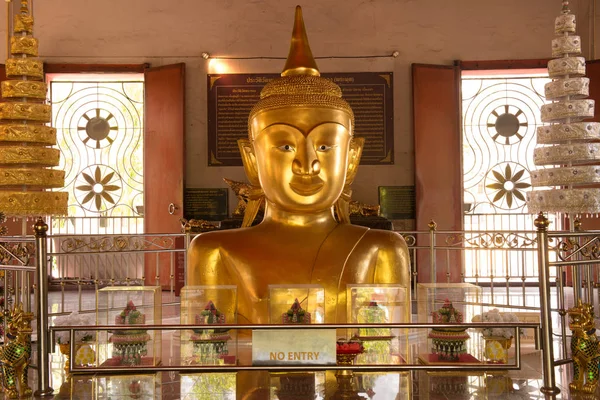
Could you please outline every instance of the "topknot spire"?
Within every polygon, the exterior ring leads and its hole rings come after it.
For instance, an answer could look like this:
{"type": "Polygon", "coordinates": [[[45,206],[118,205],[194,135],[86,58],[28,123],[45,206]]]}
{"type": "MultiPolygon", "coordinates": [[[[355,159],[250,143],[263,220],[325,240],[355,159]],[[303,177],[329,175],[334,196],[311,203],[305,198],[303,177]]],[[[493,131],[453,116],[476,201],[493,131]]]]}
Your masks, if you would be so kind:
{"type": "Polygon", "coordinates": [[[280,76],[303,75],[320,76],[318,68],[312,54],[309,44],[302,15],[302,10],[300,6],[297,6],[295,12],[295,18],[289,54],[283,71],[280,76]]]}
{"type": "Polygon", "coordinates": [[[29,15],[29,13],[28,0],[21,0],[21,4],[20,13],[24,15],[29,15]]]}

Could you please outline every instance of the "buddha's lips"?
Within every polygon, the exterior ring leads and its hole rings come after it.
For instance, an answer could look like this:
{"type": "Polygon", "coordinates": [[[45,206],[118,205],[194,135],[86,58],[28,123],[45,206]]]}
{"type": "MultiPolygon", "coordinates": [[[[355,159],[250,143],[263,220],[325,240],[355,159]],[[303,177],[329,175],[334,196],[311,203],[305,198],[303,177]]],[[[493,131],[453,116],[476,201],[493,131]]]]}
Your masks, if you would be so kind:
{"type": "Polygon", "coordinates": [[[323,180],[317,176],[313,176],[305,175],[306,176],[294,175],[289,185],[294,192],[300,195],[305,196],[309,196],[317,193],[323,188],[324,184],[323,180]]]}

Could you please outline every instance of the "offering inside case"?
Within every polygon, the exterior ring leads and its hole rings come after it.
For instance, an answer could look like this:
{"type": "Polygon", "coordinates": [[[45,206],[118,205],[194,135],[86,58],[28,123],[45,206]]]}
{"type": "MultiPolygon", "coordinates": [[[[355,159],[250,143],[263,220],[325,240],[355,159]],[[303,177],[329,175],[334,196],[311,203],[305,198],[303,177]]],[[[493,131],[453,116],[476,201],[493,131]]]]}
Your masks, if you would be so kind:
{"type": "Polygon", "coordinates": [[[98,359],[101,366],[156,366],[160,364],[162,339],[161,330],[150,330],[144,329],[144,325],[162,324],[161,288],[156,286],[111,286],[97,290],[97,303],[96,322],[100,325],[111,325],[121,328],[133,328],[131,329],[117,329],[98,332],[98,359]]]}
{"type": "Polygon", "coordinates": [[[454,326],[461,324],[468,324],[474,316],[480,314],[482,309],[481,295],[482,289],[478,286],[466,283],[447,283],[433,284],[425,283],[417,285],[417,312],[418,322],[440,324],[445,326],[431,329],[427,331],[422,330],[419,334],[418,361],[423,364],[443,364],[447,363],[480,364],[481,352],[479,337],[474,330],[470,334],[467,328],[454,326]]]}
{"type": "Polygon", "coordinates": [[[237,346],[238,332],[225,327],[219,328],[219,325],[233,324],[237,323],[237,288],[232,285],[219,285],[215,286],[185,286],[181,292],[181,324],[202,326],[206,324],[206,328],[197,328],[181,331],[181,360],[184,365],[235,365],[237,361],[237,346]]]}

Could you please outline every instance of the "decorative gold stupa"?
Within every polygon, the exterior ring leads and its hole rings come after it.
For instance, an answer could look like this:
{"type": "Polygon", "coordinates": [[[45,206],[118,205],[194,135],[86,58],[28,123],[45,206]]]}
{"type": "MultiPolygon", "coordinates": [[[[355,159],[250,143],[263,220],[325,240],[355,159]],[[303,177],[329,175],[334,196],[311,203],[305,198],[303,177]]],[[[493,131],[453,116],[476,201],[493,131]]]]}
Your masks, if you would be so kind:
{"type": "Polygon", "coordinates": [[[585,58],[581,56],[581,39],[576,33],[575,15],[570,13],[568,1],[563,1],[562,14],[555,19],[555,32],[557,36],[552,42],[552,56],[556,58],[548,62],[548,74],[553,80],[545,85],[545,97],[552,102],[541,107],[541,122],[552,124],[537,128],[537,142],[540,146],[534,150],[534,163],[538,166],[555,166],[550,168],[536,170],[531,172],[532,186],[536,188],[545,187],[557,187],[552,189],[537,189],[528,193],[528,208],[531,213],[548,212],[559,212],[575,216],[600,213],[600,188],[589,188],[600,181],[600,123],[582,121],[594,117],[594,100],[588,99],[589,91],[589,78],[585,78],[585,58]]]}
{"type": "Polygon", "coordinates": [[[59,164],[60,151],[51,147],[56,144],[56,130],[46,124],[51,122],[51,106],[46,101],[47,86],[44,82],[43,63],[38,58],[38,41],[33,36],[33,19],[30,14],[27,0],[21,0],[20,13],[14,17],[13,35],[10,39],[10,56],[6,61],[6,74],[8,79],[1,83],[1,92],[4,102],[0,103],[0,211],[9,216],[67,215],[68,193],[43,191],[52,188],[64,187],[64,171],[51,169],[59,164]]]}

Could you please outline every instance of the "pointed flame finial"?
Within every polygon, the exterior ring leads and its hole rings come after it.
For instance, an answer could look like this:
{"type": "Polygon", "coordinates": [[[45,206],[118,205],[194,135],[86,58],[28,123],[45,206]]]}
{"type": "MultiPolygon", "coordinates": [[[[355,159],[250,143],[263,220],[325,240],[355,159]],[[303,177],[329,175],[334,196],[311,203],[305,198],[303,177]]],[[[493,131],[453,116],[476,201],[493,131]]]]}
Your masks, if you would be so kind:
{"type": "Polygon", "coordinates": [[[24,15],[29,15],[29,13],[28,0],[21,0],[21,4],[20,13],[24,15]]]}
{"type": "Polygon", "coordinates": [[[318,68],[312,54],[307,37],[302,14],[302,10],[300,6],[297,6],[295,12],[295,18],[289,54],[283,71],[280,76],[303,75],[320,76],[318,68]]]}

